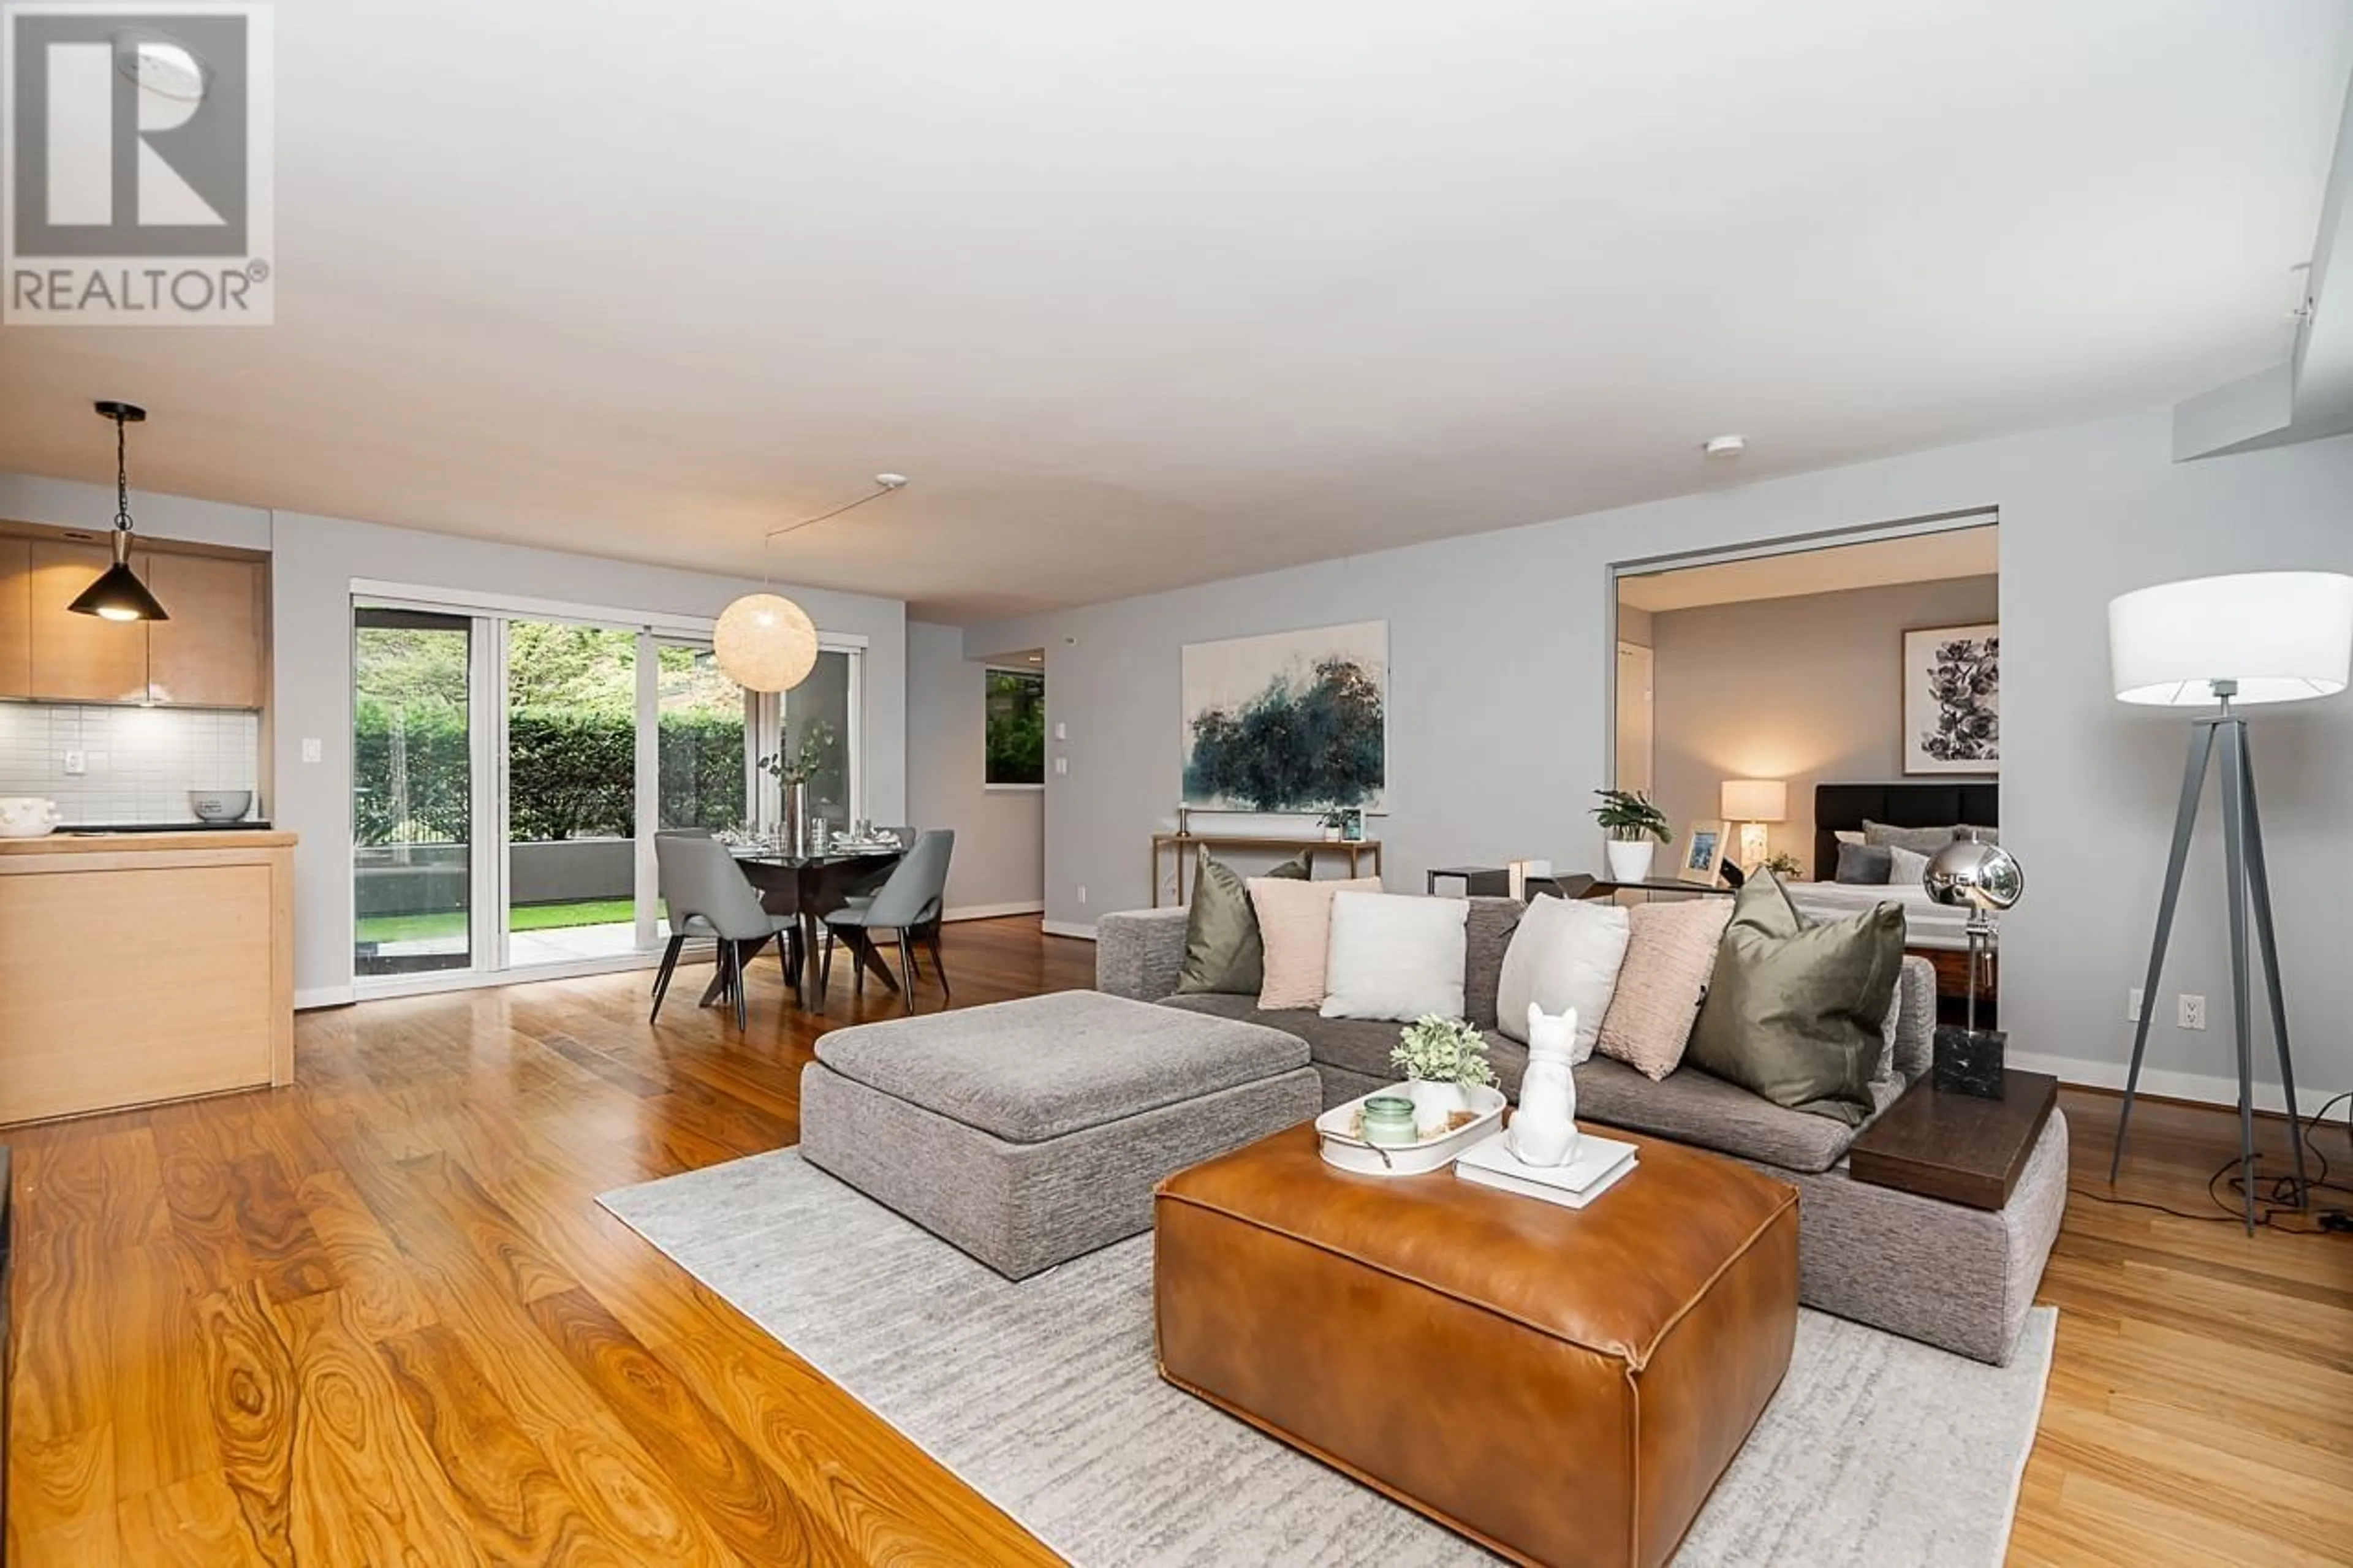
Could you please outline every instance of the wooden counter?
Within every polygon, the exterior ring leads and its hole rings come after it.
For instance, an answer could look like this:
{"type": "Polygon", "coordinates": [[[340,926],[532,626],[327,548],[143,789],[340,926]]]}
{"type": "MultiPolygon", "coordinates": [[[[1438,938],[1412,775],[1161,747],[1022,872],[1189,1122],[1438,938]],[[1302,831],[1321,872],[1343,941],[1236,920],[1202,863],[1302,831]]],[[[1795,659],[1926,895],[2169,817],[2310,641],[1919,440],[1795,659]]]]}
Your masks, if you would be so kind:
{"type": "Polygon", "coordinates": [[[286,832],[195,829],[171,833],[58,835],[35,839],[0,839],[0,1125],[115,1109],[292,1081],[292,851],[298,836],[286,832]]]}

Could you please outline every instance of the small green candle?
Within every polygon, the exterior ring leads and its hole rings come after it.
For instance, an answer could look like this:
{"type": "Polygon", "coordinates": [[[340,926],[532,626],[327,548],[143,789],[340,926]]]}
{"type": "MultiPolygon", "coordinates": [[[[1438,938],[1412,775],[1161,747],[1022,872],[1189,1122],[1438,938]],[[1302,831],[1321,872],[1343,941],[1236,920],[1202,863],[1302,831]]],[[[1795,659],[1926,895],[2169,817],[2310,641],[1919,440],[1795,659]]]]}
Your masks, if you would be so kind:
{"type": "Polygon", "coordinates": [[[1394,1095],[1377,1095],[1364,1100],[1361,1110],[1362,1135],[1366,1142],[1378,1146],[1406,1146],[1418,1142],[1414,1107],[1410,1100],[1394,1095]]]}

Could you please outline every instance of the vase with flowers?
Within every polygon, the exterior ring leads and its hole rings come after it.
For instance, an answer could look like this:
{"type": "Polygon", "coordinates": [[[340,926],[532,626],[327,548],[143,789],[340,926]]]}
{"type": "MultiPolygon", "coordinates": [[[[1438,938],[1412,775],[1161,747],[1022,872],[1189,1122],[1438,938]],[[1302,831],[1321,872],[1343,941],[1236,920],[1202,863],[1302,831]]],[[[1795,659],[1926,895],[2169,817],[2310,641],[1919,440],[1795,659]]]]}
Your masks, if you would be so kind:
{"type": "Polygon", "coordinates": [[[1406,1027],[1392,1052],[1392,1065],[1406,1075],[1414,1106],[1417,1131],[1424,1140],[1448,1131],[1453,1116],[1471,1110],[1467,1089],[1492,1086],[1496,1078],[1485,1056],[1486,1043],[1480,1030],[1462,1019],[1427,1015],[1406,1027]]]}
{"type": "Polygon", "coordinates": [[[780,799],[780,847],[786,856],[800,857],[811,852],[807,790],[810,778],[828,763],[836,740],[832,725],[823,721],[813,721],[803,729],[797,744],[760,758],[757,766],[778,782],[780,799]]]}

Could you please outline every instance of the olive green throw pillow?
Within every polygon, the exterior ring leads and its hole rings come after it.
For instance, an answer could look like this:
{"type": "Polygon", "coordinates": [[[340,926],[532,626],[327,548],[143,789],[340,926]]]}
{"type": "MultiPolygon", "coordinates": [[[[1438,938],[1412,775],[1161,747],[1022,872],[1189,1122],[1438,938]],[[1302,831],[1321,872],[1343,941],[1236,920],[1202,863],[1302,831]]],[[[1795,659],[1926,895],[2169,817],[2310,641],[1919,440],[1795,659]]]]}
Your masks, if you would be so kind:
{"type": "Polygon", "coordinates": [[[1741,891],[1715,958],[1710,986],[1683,1061],[1790,1109],[1860,1125],[1873,1110],[1869,1085],[1883,1047],[1883,1027],[1900,971],[1905,931],[1903,909],[1891,902],[1839,921],[1810,923],[1792,904],[1776,876],[1755,877],[1741,891]]]}
{"type": "MultiPolygon", "coordinates": [[[[1263,946],[1258,921],[1242,876],[1211,858],[1206,849],[1198,850],[1197,869],[1189,909],[1185,958],[1176,986],[1176,994],[1260,994],[1263,981],[1263,946]]],[[[1293,858],[1264,873],[1271,878],[1305,879],[1309,871],[1303,862],[1293,858]]]]}

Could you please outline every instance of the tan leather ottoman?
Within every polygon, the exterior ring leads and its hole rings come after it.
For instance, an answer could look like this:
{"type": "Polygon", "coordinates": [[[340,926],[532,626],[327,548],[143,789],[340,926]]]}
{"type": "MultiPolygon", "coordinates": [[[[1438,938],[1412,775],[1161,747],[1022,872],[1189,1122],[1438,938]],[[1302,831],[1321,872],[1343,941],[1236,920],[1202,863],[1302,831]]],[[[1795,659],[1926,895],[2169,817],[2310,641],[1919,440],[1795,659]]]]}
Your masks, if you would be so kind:
{"type": "Polygon", "coordinates": [[[1387,1180],[1346,1174],[1321,1163],[1312,1128],[1302,1125],[1168,1178],[1156,1192],[1155,1292],[1160,1369],[1166,1379],[1514,1560],[1552,1564],[1654,1564],[1666,1563],[1783,1378],[1791,1352],[1799,1304],[1797,1192],[1749,1168],[1661,1141],[1639,1138],[1641,1166],[1587,1210],[1570,1210],[1439,1174],[1387,1180]]]}

